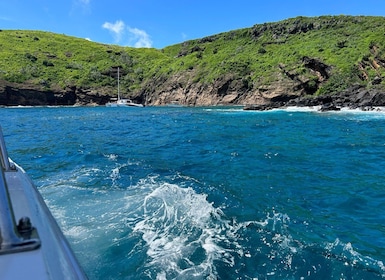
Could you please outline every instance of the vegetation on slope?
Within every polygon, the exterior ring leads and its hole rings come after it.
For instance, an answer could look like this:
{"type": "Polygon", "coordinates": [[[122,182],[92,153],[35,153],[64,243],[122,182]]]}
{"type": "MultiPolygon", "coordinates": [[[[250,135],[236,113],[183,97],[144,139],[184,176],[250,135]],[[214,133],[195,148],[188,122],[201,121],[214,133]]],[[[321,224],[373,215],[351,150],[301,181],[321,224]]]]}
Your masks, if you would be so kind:
{"type": "MultiPolygon", "coordinates": [[[[311,78],[318,79],[304,67],[303,58],[308,57],[315,58],[332,67],[333,78],[323,86],[331,90],[339,90],[347,87],[354,82],[361,82],[365,83],[383,75],[383,67],[377,67],[372,63],[376,60],[384,61],[385,40],[384,31],[385,17],[356,17],[342,16],[334,17],[326,16],[317,18],[306,18],[302,17],[291,19],[276,23],[269,23],[255,26],[251,28],[228,32],[166,48],[164,52],[170,56],[179,57],[185,55],[183,60],[179,58],[181,67],[177,68],[177,62],[172,63],[179,71],[191,67],[198,68],[197,79],[201,77],[205,82],[210,82],[221,75],[231,72],[248,81],[263,83],[269,83],[273,81],[280,70],[278,66],[283,64],[287,71],[299,75],[307,75],[311,78]]],[[[320,88],[320,92],[324,92],[325,88],[320,88]]]]}
{"type": "Polygon", "coordinates": [[[0,34],[0,78],[10,82],[22,83],[27,82],[48,88],[58,86],[62,88],[75,86],[82,87],[91,87],[116,86],[116,79],[111,68],[121,66],[124,79],[131,86],[139,85],[144,78],[144,74],[150,71],[152,60],[161,61],[164,56],[157,50],[126,48],[118,46],[100,44],[81,39],[58,34],[39,31],[19,31],[3,30],[0,34]]]}
{"type": "Polygon", "coordinates": [[[186,87],[188,83],[211,85],[225,76],[238,81],[244,92],[254,92],[260,88],[274,83],[283,76],[293,80],[299,80],[306,84],[305,94],[320,94],[340,91],[358,83],[368,86],[375,84],[379,87],[385,86],[383,79],[385,62],[385,38],[384,33],[385,17],[324,16],[315,18],[298,17],[275,23],[258,24],[250,28],[231,31],[195,40],[188,41],[161,49],[141,49],[101,44],[60,34],[38,31],[4,30],[0,31],[0,80],[16,83],[33,85],[52,91],[73,87],[108,91],[113,95],[112,87],[116,87],[116,68],[120,66],[122,91],[129,95],[137,95],[143,92],[151,93],[155,91],[154,86],[160,87],[173,77],[189,75],[190,79],[180,80],[180,87],[186,87]],[[321,75],[316,66],[310,67],[306,65],[309,59],[325,66],[326,75],[321,75]]]}

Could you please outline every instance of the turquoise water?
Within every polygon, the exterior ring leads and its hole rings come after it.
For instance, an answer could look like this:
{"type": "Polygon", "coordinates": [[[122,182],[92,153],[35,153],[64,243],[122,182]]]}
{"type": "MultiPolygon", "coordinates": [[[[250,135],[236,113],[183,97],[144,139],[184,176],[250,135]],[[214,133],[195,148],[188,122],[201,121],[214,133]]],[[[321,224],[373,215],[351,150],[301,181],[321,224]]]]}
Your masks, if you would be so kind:
{"type": "Polygon", "coordinates": [[[385,174],[385,112],[343,112],[321,113],[308,111],[281,110],[266,112],[243,111],[236,108],[81,108],[0,108],[0,118],[10,156],[23,167],[34,181],[71,244],[90,279],[385,279],[385,174]]]}

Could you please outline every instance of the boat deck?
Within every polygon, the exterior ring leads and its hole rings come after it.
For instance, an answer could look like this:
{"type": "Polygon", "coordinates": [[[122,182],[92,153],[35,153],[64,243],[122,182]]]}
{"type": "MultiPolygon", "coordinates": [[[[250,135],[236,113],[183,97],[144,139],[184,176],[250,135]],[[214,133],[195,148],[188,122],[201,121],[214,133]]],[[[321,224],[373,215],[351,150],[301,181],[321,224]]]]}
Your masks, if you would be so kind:
{"type": "Polygon", "coordinates": [[[0,178],[0,279],[88,279],[80,266],[60,228],[56,222],[37,189],[23,169],[8,158],[7,151],[5,147],[4,138],[0,128],[0,157],[1,161],[0,178]]]}

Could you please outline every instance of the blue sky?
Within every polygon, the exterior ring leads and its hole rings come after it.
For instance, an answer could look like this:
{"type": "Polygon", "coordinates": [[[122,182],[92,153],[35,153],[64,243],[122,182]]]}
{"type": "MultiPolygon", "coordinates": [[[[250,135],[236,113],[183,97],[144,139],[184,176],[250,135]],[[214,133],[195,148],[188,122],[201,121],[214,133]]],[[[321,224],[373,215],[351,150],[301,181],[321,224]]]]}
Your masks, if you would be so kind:
{"type": "Polygon", "coordinates": [[[197,0],[191,1],[161,0],[21,0],[0,0],[0,29],[43,30],[91,40],[97,42],[124,46],[161,48],[188,40],[200,38],[219,33],[252,26],[261,23],[277,21],[298,16],[343,15],[372,15],[385,16],[385,0],[323,0],[319,1],[303,0],[231,0],[197,0]]]}

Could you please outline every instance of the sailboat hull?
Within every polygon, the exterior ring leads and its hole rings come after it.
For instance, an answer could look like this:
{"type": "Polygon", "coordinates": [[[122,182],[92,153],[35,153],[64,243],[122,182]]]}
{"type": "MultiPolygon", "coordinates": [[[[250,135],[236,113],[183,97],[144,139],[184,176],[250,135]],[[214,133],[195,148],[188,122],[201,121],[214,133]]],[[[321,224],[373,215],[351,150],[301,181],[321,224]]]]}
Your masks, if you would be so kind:
{"type": "Polygon", "coordinates": [[[144,105],[135,103],[128,99],[120,99],[115,102],[110,102],[106,103],[106,106],[109,107],[144,107],[142,106],[144,105]]]}
{"type": "Polygon", "coordinates": [[[120,96],[120,77],[119,66],[117,70],[118,76],[118,94],[117,99],[112,99],[117,101],[111,101],[105,104],[107,108],[108,107],[143,107],[143,105],[141,104],[134,103],[132,100],[128,99],[122,99],[120,96]]]}

